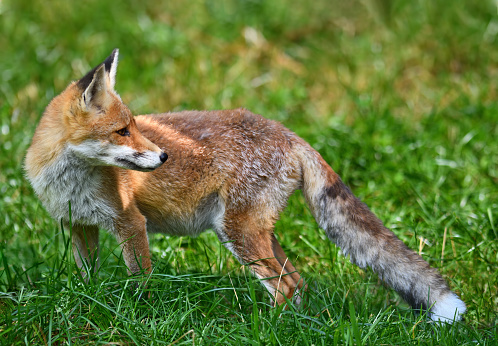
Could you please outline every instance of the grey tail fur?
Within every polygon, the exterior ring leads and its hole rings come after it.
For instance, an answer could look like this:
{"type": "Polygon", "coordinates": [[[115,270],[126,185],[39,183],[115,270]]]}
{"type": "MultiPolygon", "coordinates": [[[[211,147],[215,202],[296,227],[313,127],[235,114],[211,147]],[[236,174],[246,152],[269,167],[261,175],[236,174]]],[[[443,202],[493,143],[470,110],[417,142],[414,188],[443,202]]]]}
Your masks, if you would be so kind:
{"type": "Polygon", "coordinates": [[[299,153],[303,175],[303,193],[317,222],[326,231],[328,238],[339,246],[345,255],[349,255],[351,262],[363,268],[369,266],[385,282],[395,290],[415,309],[429,310],[429,314],[433,319],[447,321],[458,319],[465,310],[465,305],[455,294],[451,292],[447,284],[438,271],[430,266],[422,257],[410,249],[372,213],[366,205],[358,199],[314,149],[304,143],[299,153]]]}

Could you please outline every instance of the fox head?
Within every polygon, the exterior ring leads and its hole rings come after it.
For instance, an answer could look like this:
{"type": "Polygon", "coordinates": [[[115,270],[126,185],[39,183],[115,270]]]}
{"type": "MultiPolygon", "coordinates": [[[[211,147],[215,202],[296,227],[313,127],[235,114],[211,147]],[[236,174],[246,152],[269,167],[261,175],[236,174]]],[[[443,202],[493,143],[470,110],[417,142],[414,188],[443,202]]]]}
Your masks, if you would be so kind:
{"type": "Polygon", "coordinates": [[[141,134],[129,109],[122,101],[114,89],[118,58],[118,52],[116,48],[106,60],[95,67],[78,81],[69,85],[67,89],[54,99],[46,109],[33,139],[32,148],[28,151],[27,162],[29,167],[30,156],[39,154],[46,156],[45,165],[61,151],[67,149],[76,156],[86,161],[89,165],[100,166],[116,166],[121,168],[142,171],[151,171],[162,165],[167,160],[167,154],[141,134]],[[48,156],[46,151],[53,152],[48,156]]]}

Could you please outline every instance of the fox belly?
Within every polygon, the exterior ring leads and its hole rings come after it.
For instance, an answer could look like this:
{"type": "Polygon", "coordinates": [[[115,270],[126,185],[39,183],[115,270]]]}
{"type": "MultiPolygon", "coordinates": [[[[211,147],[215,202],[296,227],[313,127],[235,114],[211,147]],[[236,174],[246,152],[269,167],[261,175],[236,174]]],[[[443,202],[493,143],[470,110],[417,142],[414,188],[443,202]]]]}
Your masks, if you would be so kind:
{"type": "MultiPolygon", "coordinates": [[[[212,193],[201,200],[198,206],[191,212],[187,212],[179,214],[174,214],[170,213],[166,215],[148,214],[145,207],[142,211],[146,218],[147,230],[150,233],[162,233],[180,236],[197,236],[208,229],[212,229],[218,233],[222,228],[225,210],[224,203],[217,193],[212,193]]],[[[159,206],[155,211],[160,210],[159,206]]],[[[138,205],[140,210],[140,202],[138,205]]]]}

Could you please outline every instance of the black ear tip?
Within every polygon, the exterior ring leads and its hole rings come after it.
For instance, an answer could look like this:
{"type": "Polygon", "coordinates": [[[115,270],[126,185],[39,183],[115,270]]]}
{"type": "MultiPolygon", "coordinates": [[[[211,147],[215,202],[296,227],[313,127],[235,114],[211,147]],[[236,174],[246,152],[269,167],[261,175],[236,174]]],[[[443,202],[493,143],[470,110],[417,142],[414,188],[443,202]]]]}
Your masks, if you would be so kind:
{"type": "Polygon", "coordinates": [[[107,57],[103,63],[105,65],[105,69],[108,73],[110,71],[112,66],[114,62],[117,58],[119,51],[119,49],[115,48],[109,56],[110,57],[107,57]]]}
{"type": "Polygon", "coordinates": [[[83,90],[85,90],[91,82],[93,79],[94,75],[103,64],[105,67],[105,71],[109,73],[114,62],[117,58],[118,52],[119,54],[119,49],[115,48],[110,55],[106,58],[104,62],[98,65],[89,72],[82,78],[77,82],[78,86],[83,90]]]}
{"type": "Polygon", "coordinates": [[[112,62],[113,61],[115,60],[119,53],[119,49],[118,48],[114,48],[116,49],[113,49],[112,53],[106,58],[105,62],[109,61],[108,60],[112,62]]]}

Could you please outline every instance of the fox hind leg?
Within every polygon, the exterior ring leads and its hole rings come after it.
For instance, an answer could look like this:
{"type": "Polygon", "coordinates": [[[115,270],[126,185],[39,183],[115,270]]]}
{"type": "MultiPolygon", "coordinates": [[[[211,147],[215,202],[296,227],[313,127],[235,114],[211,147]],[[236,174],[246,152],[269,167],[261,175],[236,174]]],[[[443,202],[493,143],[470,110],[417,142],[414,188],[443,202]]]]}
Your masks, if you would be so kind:
{"type": "MultiPolygon", "coordinates": [[[[268,290],[275,303],[280,305],[286,302],[285,297],[292,299],[296,291],[303,288],[303,280],[284,252],[278,241],[273,234],[273,222],[268,223],[258,220],[261,216],[254,218],[247,214],[225,219],[225,229],[217,231],[219,238],[241,263],[249,266],[253,273],[268,290]],[[260,227],[264,224],[268,225],[265,227],[260,227]]],[[[300,303],[300,298],[296,298],[296,303],[300,303]]]]}
{"type": "Polygon", "coordinates": [[[305,285],[303,279],[298,272],[284,252],[280,244],[273,233],[271,237],[272,239],[272,249],[274,256],[281,265],[287,274],[290,275],[293,280],[295,289],[295,294],[297,294],[296,304],[300,305],[301,297],[298,293],[304,289],[305,290],[307,289],[307,285],[305,285]]]}

